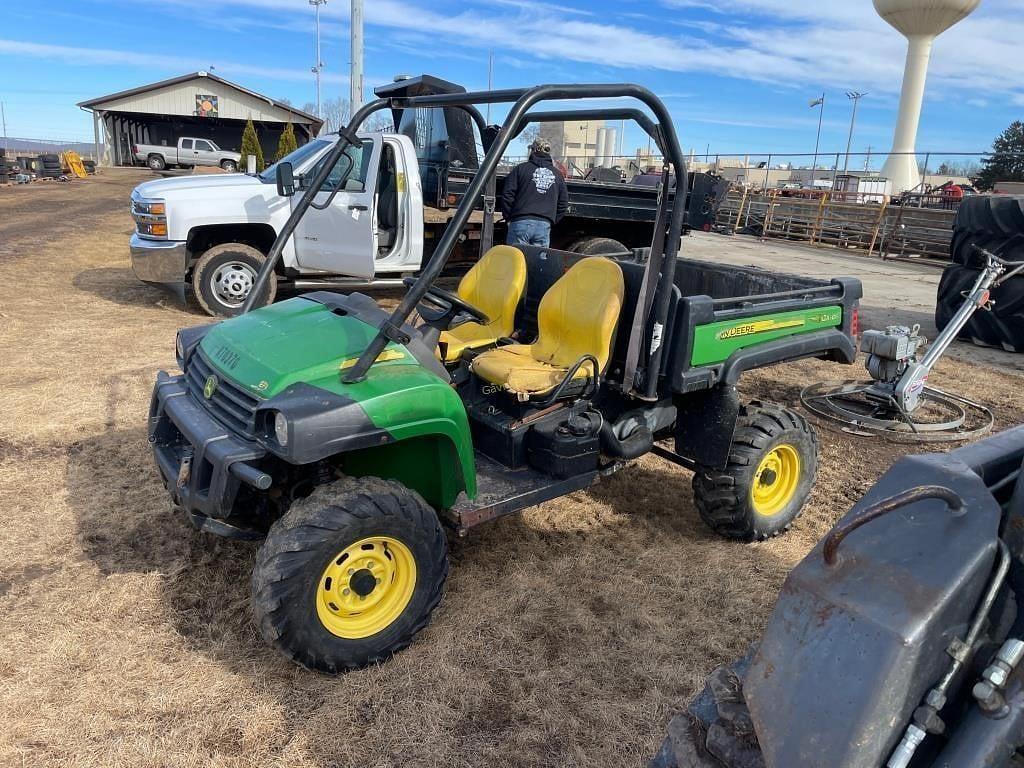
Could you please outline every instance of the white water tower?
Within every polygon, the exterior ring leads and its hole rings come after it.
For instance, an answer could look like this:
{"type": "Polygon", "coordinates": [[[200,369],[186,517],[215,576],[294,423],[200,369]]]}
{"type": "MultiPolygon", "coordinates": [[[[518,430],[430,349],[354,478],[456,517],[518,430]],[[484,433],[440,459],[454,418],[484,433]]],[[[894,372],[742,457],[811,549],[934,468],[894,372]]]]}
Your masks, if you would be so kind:
{"type": "Polygon", "coordinates": [[[908,49],[892,152],[881,173],[891,180],[894,194],[919,186],[922,181],[914,154],[896,154],[914,152],[933,41],[939,35],[966,17],[978,7],[980,0],[872,0],[879,15],[908,39],[908,49]]]}

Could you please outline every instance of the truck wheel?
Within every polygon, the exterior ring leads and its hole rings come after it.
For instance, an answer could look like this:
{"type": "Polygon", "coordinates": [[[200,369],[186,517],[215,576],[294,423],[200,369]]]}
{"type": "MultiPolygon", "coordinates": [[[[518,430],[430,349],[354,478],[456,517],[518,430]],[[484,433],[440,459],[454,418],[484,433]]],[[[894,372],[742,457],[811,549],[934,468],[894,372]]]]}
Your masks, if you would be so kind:
{"type": "Polygon", "coordinates": [[[225,171],[229,173],[233,173],[237,171],[237,163],[232,160],[223,160],[220,164],[221,168],[225,171]]]}
{"type": "Polygon", "coordinates": [[[159,155],[150,155],[147,160],[148,167],[154,170],[163,170],[166,166],[164,158],[159,155]]]}
{"type": "Polygon", "coordinates": [[[573,242],[567,249],[568,251],[589,256],[612,254],[629,254],[633,252],[621,242],[610,238],[602,237],[586,237],[573,242]]]}
{"type": "Polygon", "coordinates": [[[786,408],[754,402],[742,408],[735,430],[727,466],[724,470],[701,468],[695,473],[693,483],[696,505],[703,520],[717,533],[727,538],[751,541],[769,538],[785,531],[799,514],[813,486],[818,462],[818,444],[814,431],[803,417],[786,408]]]}
{"type": "Polygon", "coordinates": [[[407,646],[426,625],[440,601],[448,571],[447,540],[435,513],[418,494],[397,482],[371,478],[351,478],[318,488],[308,497],[299,501],[272,527],[257,557],[252,579],[252,600],[256,622],[264,639],[294,661],[311,670],[333,674],[383,661],[407,646]]]}
{"type": "MultiPolygon", "coordinates": [[[[192,284],[194,295],[204,311],[213,316],[232,317],[238,315],[255,282],[257,275],[265,260],[265,256],[254,247],[239,243],[224,243],[208,249],[198,261],[192,273],[192,284]]],[[[260,307],[271,304],[276,296],[277,283],[276,274],[271,274],[262,296],[255,306],[260,307]]]]}

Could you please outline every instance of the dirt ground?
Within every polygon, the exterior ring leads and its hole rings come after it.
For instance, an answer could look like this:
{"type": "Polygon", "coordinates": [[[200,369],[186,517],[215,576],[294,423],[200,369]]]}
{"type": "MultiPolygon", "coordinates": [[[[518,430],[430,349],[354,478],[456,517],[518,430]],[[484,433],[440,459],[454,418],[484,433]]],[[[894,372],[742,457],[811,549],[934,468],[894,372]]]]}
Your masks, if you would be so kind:
{"type": "MultiPolygon", "coordinates": [[[[82,182],[0,189],[0,492],[4,510],[0,544],[0,766],[73,766],[642,766],[657,748],[670,715],[685,703],[715,666],[740,654],[763,627],[785,574],[904,449],[819,429],[822,451],[819,480],[805,512],[787,536],[747,546],[718,539],[703,527],[691,501],[690,473],[648,456],[595,488],[487,526],[451,543],[453,566],[446,599],[419,641],[385,665],[331,679],[304,671],[283,660],[259,640],[246,605],[255,547],[199,534],[171,512],[146,442],[146,412],[155,372],[172,368],[175,329],[207,320],[133,277],[128,264],[128,193],[141,174],[110,172],[82,182]]],[[[998,430],[1024,420],[1017,398],[1019,377],[948,359],[933,378],[939,386],[970,394],[996,408],[998,430]]],[[[802,384],[860,373],[812,361],[760,371],[743,382],[744,395],[793,405],[802,384]]]]}

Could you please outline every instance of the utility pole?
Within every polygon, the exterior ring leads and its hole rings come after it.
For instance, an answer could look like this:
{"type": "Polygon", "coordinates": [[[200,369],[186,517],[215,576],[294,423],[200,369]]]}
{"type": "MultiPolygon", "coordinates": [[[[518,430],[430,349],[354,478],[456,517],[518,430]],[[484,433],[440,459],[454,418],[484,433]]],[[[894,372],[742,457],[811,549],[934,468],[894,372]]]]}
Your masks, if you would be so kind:
{"type": "Polygon", "coordinates": [[[351,0],[351,12],[350,16],[351,34],[350,104],[350,114],[353,115],[362,106],[363,100],[363,4],[362,0],[351,0]]]}
{"type": "Polygon", "coordinates": [[[323,118],[321,103],[321,72],[323,68],[323,63],[321,59],[320,32],[320,5],[326,5],[327,0],[308,0],[309,4],[315,7],[315,64],[312,68],[312,72],[315,74],[316,88],[316,104],[317,116],[323,118]]]}
{"type": "MultiPolygon", "coordinates": [[[[488,56],[488,90],[493,90],[493,62],[494,60],[493,49],[490,49],[488,56]]],[[[491,108],[491,104],[488,102],[486,110],[486,123],[490,126],[491,108]]]]}
{"type": "Polygon", "coordinates": [[[865,160],[864,169],[865,171],[869,171],[869,169],[873,147],[870,144],[867,149],[867,152],[865,160]]]}
{"type": "Polygon", "coordinates": [[[844,162],[844,174],[847,173],[854,130],[857,111],[859,100],[868,94],[854,91],[850,91],[845,94],[853,103],[853,107],[845,159],[844,162]]]}
{"type": "Polygon", "coordinates": [[[812,100],[809,104],[810,108],[820,107],[817,135],[811,172],[811,188],[815,189],[815,179],[817,159],[820,146],[820,137],[823,119],[823,114],[825,102],[825,92],[820,98],[812,100]]]}
{"type": "Polygon", "coordinates": [[[4,103],[0,100],[0,123],[2,123],[3,141],[3,146],[6,152],[7,146],[7,135],[5,114],[4,107],[4,103]]]}

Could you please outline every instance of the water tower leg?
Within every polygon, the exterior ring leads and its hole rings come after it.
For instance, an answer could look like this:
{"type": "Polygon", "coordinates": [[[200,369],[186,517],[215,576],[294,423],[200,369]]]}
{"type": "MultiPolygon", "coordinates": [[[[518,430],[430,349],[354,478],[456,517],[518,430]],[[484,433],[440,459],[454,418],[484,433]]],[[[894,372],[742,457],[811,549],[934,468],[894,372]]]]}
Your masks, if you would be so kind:
{"type": "Polygon", "coordinates": [[[899,193],[916,187],[922,182],[914,154],[933,39],[929,37],[910,37],[897,122],[892,151],[882,170],[882,175],[891,180],[894,193],[899,193]]]}

